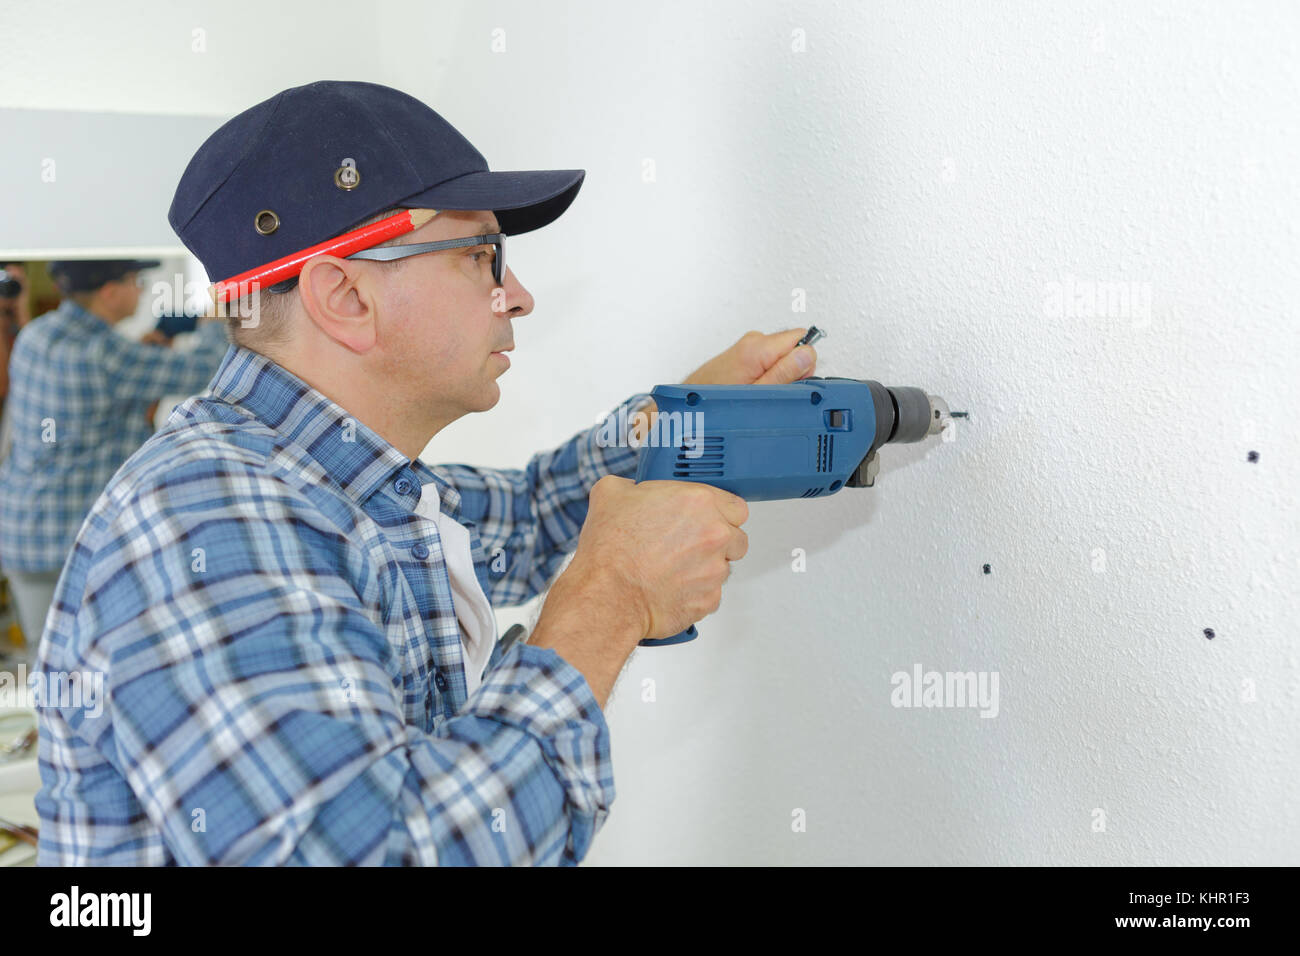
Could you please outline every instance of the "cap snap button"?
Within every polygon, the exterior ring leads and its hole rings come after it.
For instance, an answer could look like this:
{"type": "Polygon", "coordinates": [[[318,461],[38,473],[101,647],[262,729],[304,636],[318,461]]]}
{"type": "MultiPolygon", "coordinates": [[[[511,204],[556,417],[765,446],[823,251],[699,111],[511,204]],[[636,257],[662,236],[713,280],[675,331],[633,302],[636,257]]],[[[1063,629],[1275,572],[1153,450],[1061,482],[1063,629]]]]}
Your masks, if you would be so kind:
{"type": "Polygon", "coordinates": [[[361,178],[354,159],[348,157],[342,161],[342,165],[335,171],[334,178],[335,183],[339,188],[350,191],[358,186],[361,178]]]}
{"type": "Polygon", "coordinates": [[[255,228],[258,233],[265,236],[270,235],[279,229],[280,221],[278,215],[273,211],[267,209],[257,212],[255,218],[255,228]]]}

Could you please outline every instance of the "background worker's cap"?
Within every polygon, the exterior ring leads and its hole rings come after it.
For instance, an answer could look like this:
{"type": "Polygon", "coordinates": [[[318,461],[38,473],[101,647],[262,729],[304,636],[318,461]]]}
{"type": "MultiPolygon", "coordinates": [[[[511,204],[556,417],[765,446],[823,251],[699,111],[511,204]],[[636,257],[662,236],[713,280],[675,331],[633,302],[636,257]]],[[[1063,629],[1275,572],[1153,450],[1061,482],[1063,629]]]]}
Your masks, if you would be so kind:
{"type": "Polygon", "coordinates": [[[439,114],[417,99],[392,88],[366,82],[322,81],[289,89],[231,118],[201,145],[183,173],[167,216],[172,228],[203,265],[213,283],[230,278],[349,231],[363,221],[392,207],[494,211],[504,234],[516,235],[537,229],[555,220],[574,201],[586,170],[490,171],[483,155],[439,114]]]}
{"type": "Polygon", "coordinates": [[[155,268],[161,264],[159,260],[63,260],[49,262],[47,269],[51,277],[65,294],[76,292],[89,292],[97,290],[106,283],[123,277],[130,273],[155,268]]]}

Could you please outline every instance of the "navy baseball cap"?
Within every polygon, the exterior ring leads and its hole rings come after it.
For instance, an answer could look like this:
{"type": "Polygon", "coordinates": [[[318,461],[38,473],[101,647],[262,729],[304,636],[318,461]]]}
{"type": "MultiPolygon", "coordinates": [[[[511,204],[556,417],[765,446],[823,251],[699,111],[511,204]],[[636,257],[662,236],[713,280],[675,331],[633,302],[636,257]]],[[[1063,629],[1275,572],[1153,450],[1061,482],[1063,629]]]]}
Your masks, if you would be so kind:
{"type": "Polygon", "coordinates": [[[47,267],[49,274],[65,293],[96,291],[107,282],[122,278],[129,273],[155,268],[160,265],[160,260],[60,260],[50,262],[47,267]]]}
{"type": "Polygon", "coordinates": [[[225,280],[347,232],[368,218],[394,207],[494,211],[504,234],[515,235],[538,229],[559,217],[575,199],[586,170],[490,171],[483,155],[445,119],[421,101],[396,89],[367,82],[321,81],[283,91],[228,120],[200,146],[180,179],[167,217],[173,229],[203,265],[211,282],[225,280]]]}

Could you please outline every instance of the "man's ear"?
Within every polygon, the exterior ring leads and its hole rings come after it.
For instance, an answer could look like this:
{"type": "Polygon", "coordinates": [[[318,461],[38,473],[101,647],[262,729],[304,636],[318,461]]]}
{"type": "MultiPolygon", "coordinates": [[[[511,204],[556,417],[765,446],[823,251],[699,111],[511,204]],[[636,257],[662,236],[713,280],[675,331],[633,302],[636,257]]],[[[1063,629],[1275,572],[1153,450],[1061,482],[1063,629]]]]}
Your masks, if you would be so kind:
{"type": "Polygon", "coordinates": [[[97,314],[110,314],[117,311],[120,307],[119,301],[115,295],[115,291],[112,285],[107,284],[94,291],[90,299],[91,311],[97,314]]]}
{"type": "Polygon", "coordinates": [[[304,309],[322,332],[356,352],[363,353],[374,347],[376,335],[376,310],[372,293],[361,280],[361,269],[356,263],[330,256],[315,256],[305,264],[299,276],[299,293],[304,309]]]}

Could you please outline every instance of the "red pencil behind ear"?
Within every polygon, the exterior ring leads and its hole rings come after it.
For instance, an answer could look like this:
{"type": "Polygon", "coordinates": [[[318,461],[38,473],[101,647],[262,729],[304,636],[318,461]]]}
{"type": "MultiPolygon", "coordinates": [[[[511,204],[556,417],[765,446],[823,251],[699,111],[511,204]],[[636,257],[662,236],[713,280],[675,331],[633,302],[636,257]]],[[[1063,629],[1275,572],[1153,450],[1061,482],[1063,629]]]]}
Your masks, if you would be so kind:
{"type": "Polygon", "coordinates": [[[437,209],[412,209],[397,213],[380,221],[357,229],[230,278],[218,282],[211,288],[217,304],[227,302],[298,275],[306,261],[315,256],[325,254],[345,258],[355,252],[365,249],[414,230],[425,224],[437,214],[437,209]]]}

